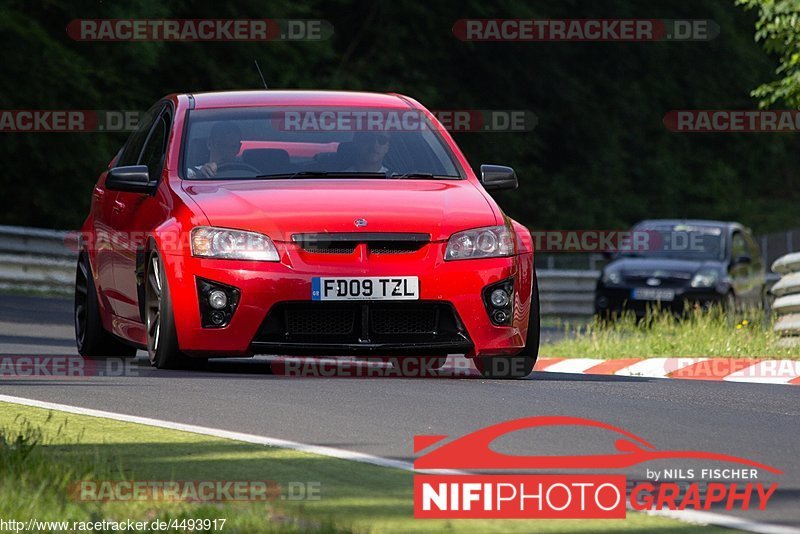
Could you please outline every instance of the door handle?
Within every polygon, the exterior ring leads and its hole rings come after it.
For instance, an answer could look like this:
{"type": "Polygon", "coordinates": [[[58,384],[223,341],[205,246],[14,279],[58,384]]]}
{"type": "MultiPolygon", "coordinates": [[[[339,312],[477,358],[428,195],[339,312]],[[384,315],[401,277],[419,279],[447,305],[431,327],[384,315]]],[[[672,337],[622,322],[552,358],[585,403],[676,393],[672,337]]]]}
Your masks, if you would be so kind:
{"type": "Polygon", "coordinates": [[[95,187],[93,193],[94,198],[101,201],[105,193],[105,190],[99,187],[95,187]]]}
{"type": "Polygon", "coordinates": [[[113,212],[118,214],[119,213],[124,209],[126,205],[122,202],[118,200],[115,200],[114,203],[112,210],[113,212]]]}

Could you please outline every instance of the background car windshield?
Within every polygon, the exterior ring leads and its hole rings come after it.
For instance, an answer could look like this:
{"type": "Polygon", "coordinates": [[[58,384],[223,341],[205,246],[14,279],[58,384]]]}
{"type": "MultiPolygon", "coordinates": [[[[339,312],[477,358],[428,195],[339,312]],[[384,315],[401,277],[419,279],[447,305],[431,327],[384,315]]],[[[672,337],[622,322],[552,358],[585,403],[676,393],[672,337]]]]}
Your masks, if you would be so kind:
{"type": "MultiPolygon", "coordinates": [[[[451,153],[428,120],[419,111],[407,109],[322,108],[284,109],[265,108],[195,110],[189,113],[188,137],[184,147],[183,172],[187,179],[243,179],[301,173],[319,173],[365,175],[380,173],[387,177],[422,174],[424,178],[455,179],[461,178],[451,153]],[[210,172],[203,167],[210,163],[214,163],[210,172]]],[[[295,179],[309,176],[298,174],[295,179]]]]}
{"type": "Polygon", "coordinates": [[[634,231],[647,232],[651,234],[648,240],[650,246],[645,250],[622,255],[628,256],[638,256],[695,260],[722,260],[724,253],[724,246],[723,233],[720,227],[694,225],[648,225],[635,227],[634,231]]]}

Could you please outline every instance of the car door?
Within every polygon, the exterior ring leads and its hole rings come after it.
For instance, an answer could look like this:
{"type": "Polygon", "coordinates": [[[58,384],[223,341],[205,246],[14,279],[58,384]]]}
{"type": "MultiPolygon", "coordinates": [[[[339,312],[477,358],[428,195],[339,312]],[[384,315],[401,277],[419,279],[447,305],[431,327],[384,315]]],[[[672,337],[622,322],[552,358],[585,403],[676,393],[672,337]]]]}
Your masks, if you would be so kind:
{"type": "MultiPolygon", "coordinates": [[[[118,218],[119,206],[118,201],[120,193],[106,188],[104,176],[101,187],[96,187],[93,193],[95,198],[102,197],[103,211],[102,225],[104,232],[103,243],[98,243],[99,260],[97,269],[102,273],[100,280],[103,294],[114,315],[120,315],[125,307],[124,295],[117,283],[116,276],[116,265],[119,261],[120,251],[119,242],[122,235],[118,218]]],[[[117,167],[136,165],[153,124],[163,106],[154,106],[143,115],[137,127],[129,137],[113,165],[117,167]]]]}
{"type": "MultiPolygon", "coordinates": [[[[136,277],[137,255],[141,254],[146,242],[148,232],[164,220],[166,209],[163,202],[158,194],[119,191],[114,201],[113,223],[116,230],[114,272],[115,285],[119,293],[118,314],[122,318],[140,322],[138,286],[136,277]]],[[[132,165],[147,165],[151,181],[160,181],[164,165],[172,119],[171,106],[163,105],[156,112],[150,128],[136,160],[132,165]]]]}
{"type": "Polygon", "coordinates": [[[114,191],[108,190],[105,185],[105,180],[111,167],[116,164],[122,151],[121,149],[106,170],[101,175],[98,181],[93,188],[90,208],[93,230],[91,241],[87,243],[91,262],[95,277],[95,282],[99,298],[103,299],[104,305],[113,307],[112,302],[108,299],[115,291],[113,275],[113,262],[112,239],[114,231],[112,225],[112,211],[113,201],[116,195],[114,191]]]}

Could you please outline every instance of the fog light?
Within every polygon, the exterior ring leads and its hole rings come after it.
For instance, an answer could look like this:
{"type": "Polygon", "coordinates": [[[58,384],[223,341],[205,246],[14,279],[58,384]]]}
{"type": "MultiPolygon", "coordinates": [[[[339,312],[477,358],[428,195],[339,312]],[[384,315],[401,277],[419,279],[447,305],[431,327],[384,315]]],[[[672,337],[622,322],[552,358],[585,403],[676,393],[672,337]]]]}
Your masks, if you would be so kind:
{"type": "Polygon", "coordinates": [[[508,313],[502,310],[497,310],[493,312],[492,317],[495,323],[499,324],[503,324],[507,321],[509,317],[508,313]]]}
{"type": "Polygon", "coordinates": [[[221,290],[214,290],[209,293],[208,298],[209,305],[214,309],[219,310],[223,309],[227,306],[228,300],[227,296],[225,292],[221,290]]]}
{"type": "Polygon", "coordinates": [[[224,323],[226,318],[224,313],[220,311],[213,311],[209,316],[210,319],[212,323],[216,325],[220,325],[224,323]]]}
{"type": "Polygon", "coordinates": [[[503,308],[507,306],[509,302],[509,297],[505,290],[501,289],[495,289],[491,294],[491,302],[495,307],[499,308],[503,308]]]}
{"type": "Polygon", "coordinates": [[[225,284],[200,278],[196,278],[201,325],[204,328],[222,328],[229,325],[238,305],[241,295],[240,289],[225,284]]]}

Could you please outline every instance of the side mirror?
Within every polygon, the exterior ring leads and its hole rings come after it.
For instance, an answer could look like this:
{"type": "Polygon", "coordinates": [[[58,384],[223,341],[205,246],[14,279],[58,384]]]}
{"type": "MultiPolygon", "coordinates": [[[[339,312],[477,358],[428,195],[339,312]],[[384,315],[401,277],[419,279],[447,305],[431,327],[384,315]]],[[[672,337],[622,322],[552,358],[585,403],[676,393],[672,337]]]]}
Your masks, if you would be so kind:
{"type": "Polygon", "coordinates": [[[156,181],[150,181],[148,167],[143,165],[115,167],[108,172],[105,183],[106,187],[110,190],[129,192],[150,193],[156,188],[156,181]]]}
{"type": "Polygon", "coordinates": [[[487,191],[500,190],[513,190],[518,188],[518,180],[515,172],[511,167],[495,165],[489,165],[485,164],[480,167],[481,173],[480,181],[487,191]]]}
{"type": "Polygon", "coordinates": [[[733,259],[732,264],[732,266],[739,265],[747,265],[751,263],[752,263],[752,258],[748,255],[742,255],[733,259]]]}

